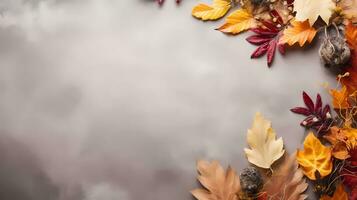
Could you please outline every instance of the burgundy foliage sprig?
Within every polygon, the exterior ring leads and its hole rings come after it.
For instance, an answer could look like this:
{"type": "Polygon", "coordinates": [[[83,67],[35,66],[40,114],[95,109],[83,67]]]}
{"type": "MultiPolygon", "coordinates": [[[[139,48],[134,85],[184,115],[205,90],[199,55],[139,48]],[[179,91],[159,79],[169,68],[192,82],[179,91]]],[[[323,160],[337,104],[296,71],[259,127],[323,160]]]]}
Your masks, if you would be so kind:
{"type": "Polygon", "coordinates": [[[268,21],[264,21],[262,22],[265,28],[254,28],[250,30],[256,34],[249,37],[245,39],[250,43],[259,47],[252,53],[251,58],[258,58],[266,54],[267,54],[267,63],[269,67],[270,67],[274,59],[276,48],[281,54],[285,54],[285,50],[284,45],[279,43],[279,40],[281,36],[282,28],[281,30],[282,25],[278,22],[281,20],[277,20],[278,23],[273,23],[268,21]]]}
{"type": "Polygon", "coordinates": [[[309,95],[305,92],[303,92],[303,100],[304,102],[306,107],[296,107],[290,110],[295,113],[306,116],[306,118],[299,124],[304,127],[315,129],[320,135],[326,133],[330,128],[333,122],[333,119],[332,119],[330,106],[328,104],[323,107],[323,103],[320,94],[317,94],[316,100],[315,104],[312,100],[309,95]]]}

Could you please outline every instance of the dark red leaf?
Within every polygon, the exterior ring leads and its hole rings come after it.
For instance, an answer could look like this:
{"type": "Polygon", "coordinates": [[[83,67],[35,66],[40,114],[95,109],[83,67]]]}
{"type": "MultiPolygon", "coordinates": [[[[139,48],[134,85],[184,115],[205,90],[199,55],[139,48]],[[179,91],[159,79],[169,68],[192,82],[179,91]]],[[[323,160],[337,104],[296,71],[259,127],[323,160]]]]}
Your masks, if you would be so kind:
{"type": "Polygon", "coordinates": [[[269,42],[269,46],[267,52],[267,63],[269,67],[270,67],[274,59],[276,48],[277,44],[277,40],[272,40],[269,42]]]}
{"type": "Polygon", "coordinates": [[[312,100],[307,94],[306,92],[303,92],[303,100],[308,109],[312,112],[314,112],[314,104],[312,100]]]}
{"type": "Polygon", "coordinates": [[[260,57],[265,54],[268,50],[269,44],[269,42],[267,42],[265,43],[260,46],[252,53],[251,58],[256,58],[260,57]]]}
{"type": "Polygon", "coordinates": [[[268,42],[272,39],[270,37],[266,37],[258,35],[251,35],[253,36],[249,36],[249,37],[245,39],[250,43],[256,45],[260,45],[264,43],[268,42]]]}
{"type": "Polygon", "coordinates": [[[300,114],[303,115],[308,116],[312,114],[309,110],[309,109],[302,107],[297,107],[293,108],[289,111],[296,113],[296,114],[300,114]]]}
{"type": "Polygon", "coordinates": [[[275,37],[277,34],[277,32],[273,32],[267,29],[259,28],[254,28],[250,29],[250,30],[257,34],[262,35],[273,37],[275,37]]]}
{"type": "Polygon", "coordinates": [[[320,94],[317,94],[316,101],[315,109],[315,113],[317,113],[322,110],[322,102],[320,94]]]}
{"type": "Polygon", "coordinates": [[[322,114],[325,118],[327,113],[331,113],[330,110],[331,110],[329,105],[325,105],[325,106],[322,113],[322,114]]]}
{"type": "Polygon", "coordinates": [[[280,53],[280,54],[285,55],[285,45],[284,44],[280,44],[279,42],[278,47],[278,49],[280,53]]]}
{"type": "Polygon", "coordinates": [[[280,31],[275,24],[269,21],[262,21],[262,23],[270,32],[277,33],[280,31]]]}

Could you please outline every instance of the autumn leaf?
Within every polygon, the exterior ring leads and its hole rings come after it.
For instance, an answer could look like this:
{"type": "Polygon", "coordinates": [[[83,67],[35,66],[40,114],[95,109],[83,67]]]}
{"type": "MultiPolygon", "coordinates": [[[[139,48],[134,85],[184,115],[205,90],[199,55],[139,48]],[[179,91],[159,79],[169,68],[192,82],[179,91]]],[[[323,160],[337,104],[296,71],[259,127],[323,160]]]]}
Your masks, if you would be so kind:
{"type": "Polygon", "coordinates": [[[274,170],[272,176],[268,178],[267,182],[265,184],[263,189],[267,194],[269,200],[303,200],[307,198],[307,195],[303,194],[306,189],[307,189],[308,185],[304,179],[303,176],[302,170],[298,168],[298,165],[296,161],[296,152],[290,156],[286,157],[283,163],[281,163],[278,169],[274,170]]]}
{"type": "Polygon", "coordinates": [[[299,43],[300,47],[302,47],[307,41],[311,43],[315,36],[317,32],[315,28],[311,27],[308,21],[301,22],[297,21],[293,21],[291,22],[292,26],[284,30],[283,35],[281,38],[280,42],[289,44],[291,46],[295,44],[295,43],[299,43]]]}
{"type": "Polygon", "coordinates": [[[331,127],[330,131],[331,132],[323,137],[328,140],[332,145],[332,155],[337,158],[341,160],[344,160],[350,157],[349,153],[352,149],[357,148],[357,129],[356,129],[349,127],[345,127],[341,128],[334,126],[335,127],[331,127]]]}
{"type": "Polygon", "coordinates": [[[319,172],[322,178],[330,174],[332,170],[331,152],[331,148],[323,146],[321,143],[318,139],[312,132],[310,132],[305,139],[304,144],[304,150],[298,150],[297,153],[297,160],[302,169],[304,173],[308,178],[312,180],[316,180],[315,172],[319,172]]]}
{"type": "Polygon", "coordinates": [[[257,26],[257,22],[252,14],[246,9],[241,8],[237,10],[232,13],[226,18],[226,22],[222,26],[217,29],[221,31],[221,32],[228,33],[237,34],[241,32],[257,26]]]}
{"type": "Polygon", "coordinates": [[[345,30],[345,37],[347,41],[348,45],[349,43],[350,48],[354,49],[357,48],[357,26],[355,26],[350,22],[346,25],[345,30]]]}
{"type": "Polygon", "coordinates": [[[274,131],[271,126],[271,122],[267,120],[258,112],[256,115],[251,129],[248,130],[247,137],[247,141],[250,147],[250,149],[245,148],[244,150],[249,162],[259,167],[267,169],[270,168],[273,163],[277,160],[282,157],[285,151],[283,148],[283,142],[282,138],[276,139],[276,135],[274,131]]]}
{"type": "Polygon", "coordinates": [[[215,20],[220,18],[224,16],[228,11],[231,7],[231,1],[229,0],[213,0],[213,1],[212,5],[209,5],[201,3],[195,6],[192,11],[192,15],[197,18],[205,21],[208,20],[215,20]]]}
{"type": "Polygon", "coordinates": [[[335,8],[335,3],[331,0],[295,0],[294,3],[294,11],[296,11],[296,20],[299,21],[303,22],[304,21],[309,20],[310,25],[312,26],[318,18],[320,16],[323,21],[327,24],[329,24],[329,20],[335,8]]]}
{"type": "Polygon", "coordinates": [[[240,190],[240,186],[239,179],[234,170],[230,167],[225,171],[221,165],[216,161],[209,162],[201,160],[197,161],[197,169],[199,173],[198,178],[199,181],[205,189],[196,189],[191,191],[191,193],[196,199],[201,200],[239,200],[237,194],[240,190]]]}
{"type": "Polygon", "coordinates": [[[347,91],[347,87],[345,86],[344,86],[340,89],[342,90],[338,90],[332,89],[329,91],[331,96],[333,100],[333,107],[336,109],[348,109],[350,106],[348,101],[349,95],[347,91]]]}
{"type": "Polygon", "coordinates": [[[342,184],[340,184],[337,188],[332,197],[331,197],[327,195],[323,195],[320,199],[321,200],[348,200],[348,197],[346,192],[342,184]]]}

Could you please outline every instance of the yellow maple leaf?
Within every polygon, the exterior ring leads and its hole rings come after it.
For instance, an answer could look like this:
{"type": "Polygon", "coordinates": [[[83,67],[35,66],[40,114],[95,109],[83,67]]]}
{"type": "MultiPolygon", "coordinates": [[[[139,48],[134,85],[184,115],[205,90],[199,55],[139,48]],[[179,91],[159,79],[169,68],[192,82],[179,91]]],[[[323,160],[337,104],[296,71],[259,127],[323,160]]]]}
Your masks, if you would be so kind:
{"type": "Polygon", "coordinates": [[[348,100],[349,96],[346,85],[345,87],[344,85],[340,90],[331,89],[329,92],[333,100],[333,107],[336,109],[346,109],[350,107],[348,100]]]}
{"type": "Polygon", "coordinates": [[[332,145],[332,155],[336,158],[342,160],[346,159],[350,157],[349,152],[353,149],[357,147],[357,129],[355,129],[351,127],[346,126],[342,128],[337,127],[333,126],[335,127],[331,127],[329,134],[325,135],[324,138],[328,140],[332,145]]]}
{"type": "Polygon", "coordinates": [[[315,36],[317,32],[315,28],[311,27],[308,21],[307,20],[303,22],[295,21],[291,21],[292,26],[284,30],[283,35],[281,38],[280,42],[289,44],[291,46],[295,44],[295,43],[299,43],[300,47],[302,47],[307,41],[311,43],[315,36]]]}
{"type": "Polygon", "coordinates": [[[318,18],[320,16],[323,21],[327,24],[329,24],[329,20],[336,6],[334,2],[331,0],[295,0],[294,3],[294,11],[296,11],[296,16],[295,16],[297,21],[304,21],[308,20],[311,26],[313,25],[318,18]]]}
{"type": "Polygon", "coordinates": [[[323,195],[320,199],[321,200],[348,200],[348,196],[342,184],[340,184],[336,189],[332,197],[331,197],[327,195],[323,195]]]}
{"type": "Polygon", "coordinates": [[[245,148],[244,150],[249,162],[259,167],[267,169],[270,168],[273,163],[277,160],[282,157],[285,151],[283,148],[283,142],[282,138],[276,139],[276,135],[275,131],[271,128],[271,122],[267,120],[258,112],[255,116],[253,123],[252,128],[248,130],[247,137],[247,141],[250,149],[245,148]]]}
{"type": "Polygon", "coordinates": [[[215,20],[220,18],[224,16],[228,11],[231,7],[231,1],[229,0],[213,0],[213,1],[212,5],[209,5],[201,3],[195,6],[192,10],[192,15],[197,18],[204,20],[215,20]]]}
{"type": "Polygon", "coordinates": [[[315,171],[316,173],[316,171],[320,173],[321,177],[324,177],[330,174],[332,170],[331,151],[331,149],[322,145],[318,138],[311,132],[310,132],[305,139],[304,144],[304,150],[298,150],[297,153],[297,160],[302,169],[304,173],[308,178],[312,180],[316,180],[315,171]]]}
{"type": "Polygon", "coordinates": [[[218,28],[221,32],[228,33],[237,34],[241,32],[257,26],[257,21],[255,20],[253,15],[246,9],[242,8],[235,11],[229,15],[226,19],[225,24],[218,28]]]}
{"type": "Polygon", "coordinates": [[[198,179],[202,185],[205,189],[195,189],[190,192],[196,199],[201,200],[237,200],[239,199],[237,194],[240,190],[240,185],[239,178],[236,174],[234,170],[230,167],[225,171],[221,165],[216,161],[209,162],[201,160],[197,162],[197,169],[199,173],[198,179]]]}

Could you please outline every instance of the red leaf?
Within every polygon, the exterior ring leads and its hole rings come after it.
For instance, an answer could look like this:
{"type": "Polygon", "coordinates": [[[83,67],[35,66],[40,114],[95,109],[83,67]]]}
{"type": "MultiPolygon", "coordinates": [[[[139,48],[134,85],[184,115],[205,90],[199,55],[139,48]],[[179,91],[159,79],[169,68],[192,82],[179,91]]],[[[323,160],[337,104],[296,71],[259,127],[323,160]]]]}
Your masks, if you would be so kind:
{"type": "Polygon", "coordinates": [[[278,44],[278,49],[280,53],[280,54],[285,55],[285,48],[284,44],[278,44]]]}
{"type": "Polygon", "coordinates": [[[280,15],[277,10],[273,9],[275,10],[271,10],[270,13],[273,18],[276,18],[278,23],[280,24],[284,24],[282,17],[280,15]]]}
{"type": "Polygon", "coordinates": [[[322,102],[320,94],[317,94],[316,102],[315,109],[315,113],[317,113],[321,111],[322,107],[322,102]]]}
{"type": "Polygon", "coordinates": [[[323,110],[322,115],[326,117],[326,114],[331,112],[329,111],[331,110],[329,105],[325,105],[324,109],[323,110]]]}
{"type": "Polygon", "coordinates": [[[307,116],[311,114],[312,114],[309,110],[309,109],[302,107],[296,107],[290,110],[290,111],[295,113],[298,114],[304,115],[307,116]]]}
{"type": "Polygon", "coordinates": [[[272,39],[269,37],[263,37],[259,35],[251,35],[253,36],[249,36],[249,37],[245,39],[250,43],[256,45],[260,45],[264,43],[268,42],[272,39]]]}
{"type": "Polygon", "coordinates": [[[269,42],[269,46],[267,52],[267,63],[269,67],[270,67],[273,61],[275,54],[275,52],[277,44],[277,40],[272,40],[269,42]]]}
{"type": "Polygon", "coordinates": [[[262,21],[263,25],[267,28],[269,28],[267,29],[274,33],[278,33],[280,31],[277,27],[276,25],[271,22],[267,21],[262,21]]]}
{"type": "Polygon", "coordinates": [[[256,58],[260,57],[265,54],[268,50],[269,44],[269,42],[267,42],[265,43],[260,46],[252,53],[251,58],[256,58]]]}
{"type": "Polygon", "coordinates": [[[303,92],[303,98],[304,102],[308,109],[312,112],[314,112],[314,104],[312,100],[307,94],[306,92],[303,92]]]}
{"type": "Polygon", "coordinates": [[[270,29],[257,28],[254,28],[250,29],[250,30],[257,34],[262,35],[273,37],[274,37],[278,34],[277,33],[269,30],[270,29]]]}

